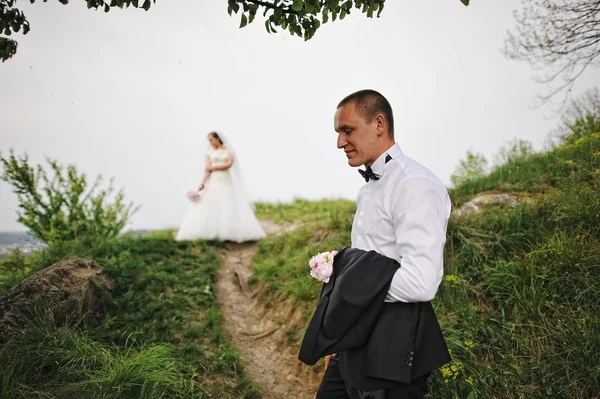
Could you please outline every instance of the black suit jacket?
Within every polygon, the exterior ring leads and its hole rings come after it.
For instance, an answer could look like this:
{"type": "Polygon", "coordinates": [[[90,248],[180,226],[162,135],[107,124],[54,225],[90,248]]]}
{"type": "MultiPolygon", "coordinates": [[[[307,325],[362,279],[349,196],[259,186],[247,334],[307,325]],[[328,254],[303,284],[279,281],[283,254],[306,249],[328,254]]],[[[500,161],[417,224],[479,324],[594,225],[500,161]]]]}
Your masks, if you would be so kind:
{"type": "Polygon", "coordinates": [[[305,334],[300,350],[299,359],[309,365],[315,364],[322,356],[339,352],[340,372],[348,384],[363,390],[383,389],[401,383],[406,383],[433,370],[450,361],[450,357],[436,317],[430,302],[416,303],[395,302],[391,303],[384,302],[393,276],[401,264],[374,251],[365,251],[353,248],[342,248],[334,259],[333,272],[330,283],[324,284],[317,307],[305,334]]]}

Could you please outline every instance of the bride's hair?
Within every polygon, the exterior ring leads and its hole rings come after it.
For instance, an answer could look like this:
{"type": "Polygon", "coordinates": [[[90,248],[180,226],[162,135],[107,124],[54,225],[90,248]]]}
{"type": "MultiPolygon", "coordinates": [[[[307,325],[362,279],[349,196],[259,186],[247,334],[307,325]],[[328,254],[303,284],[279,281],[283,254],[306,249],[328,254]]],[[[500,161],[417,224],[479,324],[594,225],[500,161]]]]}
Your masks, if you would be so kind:
{"type": "Polygon", "coordinates": [[[209,133],[209,136],[213,136],[214,138],[218,139],[221,145],[223,145],[224,144],[220,137],[219,137],[218,133],[213,131],[209,133]]]}

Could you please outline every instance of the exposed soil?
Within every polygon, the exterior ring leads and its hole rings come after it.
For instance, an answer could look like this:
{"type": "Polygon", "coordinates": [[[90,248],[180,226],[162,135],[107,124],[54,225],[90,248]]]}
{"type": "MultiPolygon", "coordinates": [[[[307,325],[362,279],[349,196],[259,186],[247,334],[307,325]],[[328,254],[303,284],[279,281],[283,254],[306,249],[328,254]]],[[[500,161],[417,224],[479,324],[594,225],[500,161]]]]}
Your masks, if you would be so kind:
{"type": "MultiPolygon", "coordinates": [[[[256,288],[252,291],[248,290],[247,282],[252,272],[251,260],[256,249],[257,243],[230,243],[222,253],[222,265],[219,271],[216,292],[218,302],[224,318],[224,324],[234,343],[239,350],[246,364],[247,370],[257,385],[263,389],[264,399],[313,399],[322,375],[315,372],[298,360],[297,348],[293,350],[287,343],[288,338],[285,331],[296,328],[301,318],[300,312],[283,303],[266,308],[259,298],[260,288],[256,288]]],[[[260,221],[267,235],[277,234],[295,229],[296,225],[283,227],[269,221],[260,221]]]]}

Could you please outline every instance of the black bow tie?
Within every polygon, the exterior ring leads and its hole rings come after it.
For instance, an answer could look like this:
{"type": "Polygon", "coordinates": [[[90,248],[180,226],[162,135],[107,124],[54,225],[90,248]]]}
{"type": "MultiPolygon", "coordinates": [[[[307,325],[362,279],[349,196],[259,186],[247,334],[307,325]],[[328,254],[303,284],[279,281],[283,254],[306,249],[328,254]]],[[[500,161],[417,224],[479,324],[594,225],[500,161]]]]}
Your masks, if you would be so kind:
{"type": "MultiPolygon", "coordinates": [[[[367,170],[358,170],[359,172],[365,180],[367,183],[370,179],[375,180],[379,180],[380,176],[376,175],[372,170],[370,166],[365,169],[367,170]]],[[[388,154],[386,154],[385,163],[386,164],[393,159],[392,158],[389,154],[388,154]]]]}
{"type": "Polygon", "coordinates": [[[374,180],[378,180],[380,178],[372,171],[371,167],[367,167],[366,170],[363,170],[359,169],[358,171],[362,176],[365,180],[367,183],[370,179],[374,180]]]}

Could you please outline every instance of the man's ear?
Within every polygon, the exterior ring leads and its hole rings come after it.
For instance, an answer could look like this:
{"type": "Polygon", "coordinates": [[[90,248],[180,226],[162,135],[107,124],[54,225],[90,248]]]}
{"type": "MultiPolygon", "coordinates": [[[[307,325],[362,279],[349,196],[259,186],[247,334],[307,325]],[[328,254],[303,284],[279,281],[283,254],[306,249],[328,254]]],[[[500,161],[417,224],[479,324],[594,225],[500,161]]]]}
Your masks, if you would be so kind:
{"type": "Polygon", "coordinates": [[[387,128],[387,123],[385,118],[383,114],[377,114],[375,117],[376,126],[377,132],[378,137],[382,135],[386,132],[387,128]]]}

